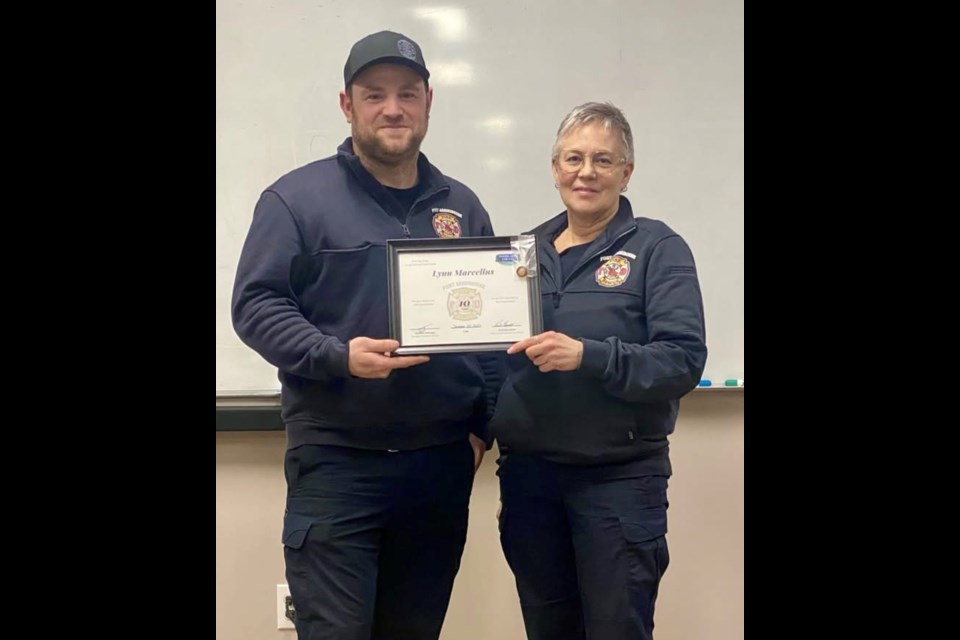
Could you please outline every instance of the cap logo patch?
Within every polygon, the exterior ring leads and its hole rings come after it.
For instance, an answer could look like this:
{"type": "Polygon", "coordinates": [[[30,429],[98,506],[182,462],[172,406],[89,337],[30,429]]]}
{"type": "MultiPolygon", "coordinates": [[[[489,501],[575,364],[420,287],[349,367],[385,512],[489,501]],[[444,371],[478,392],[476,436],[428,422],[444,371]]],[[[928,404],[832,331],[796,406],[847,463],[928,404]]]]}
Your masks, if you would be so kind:
{"type": "Polygon", "coordinates": [[[417,53],[416,48],[410,41],[403,39],[397,40],[397,46],[400,54],[409,59],[416,61],[417,59],[417,53]]]}

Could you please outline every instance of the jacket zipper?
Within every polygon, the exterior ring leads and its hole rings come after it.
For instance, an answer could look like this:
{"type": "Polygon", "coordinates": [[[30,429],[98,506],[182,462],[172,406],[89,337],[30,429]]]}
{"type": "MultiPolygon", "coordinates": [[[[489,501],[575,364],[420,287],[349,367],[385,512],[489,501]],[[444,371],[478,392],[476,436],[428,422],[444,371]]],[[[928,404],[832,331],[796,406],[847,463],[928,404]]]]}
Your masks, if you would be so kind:
{"type": "Polygon", "coordinates": [[[572,272],[569,276],[565,276],[561,285],[561,289],[557,290],[552,293],[553,308],[558,309],[564,293],[565,285],[578,273],[582,266],[587,264],[596,257],[602,254],[615,244],[619,240],[629,234],[634,232],[636,228],[626,230],[614,238],[608,243],[584,260],[579,267],[572,272]]]}
{"type": "Polygon", "coordinates": [[[421,202],[425,202],[434,196],[440,193],[447,188],[440,186],[428,193],[421,194],[413,204],[407,214],[404,221],[401,224],[403,231],[404,238],[410,238],[412,234],[406,222],[415,211],[421,202]]]}

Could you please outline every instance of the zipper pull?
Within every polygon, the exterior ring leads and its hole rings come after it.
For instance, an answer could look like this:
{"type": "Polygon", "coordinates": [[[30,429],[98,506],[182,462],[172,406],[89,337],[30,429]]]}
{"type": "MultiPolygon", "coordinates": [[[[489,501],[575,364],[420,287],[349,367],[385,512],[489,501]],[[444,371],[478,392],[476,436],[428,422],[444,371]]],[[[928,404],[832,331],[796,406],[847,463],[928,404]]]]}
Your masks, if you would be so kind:
{"type": "Polygon", "coordinates": [[[405,223],[402,224],[404,237],[408,238],[412,237],[409,229],[405,223]]]}

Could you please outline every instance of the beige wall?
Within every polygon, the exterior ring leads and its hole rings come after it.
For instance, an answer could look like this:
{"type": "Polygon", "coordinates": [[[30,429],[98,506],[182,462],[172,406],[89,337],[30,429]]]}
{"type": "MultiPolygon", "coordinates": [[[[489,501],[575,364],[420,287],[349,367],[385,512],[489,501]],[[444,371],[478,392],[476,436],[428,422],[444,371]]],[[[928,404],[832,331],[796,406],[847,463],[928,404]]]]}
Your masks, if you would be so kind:
{"type": "MultiPolygon", "coordinates": [[[[656,609],[656,640],[741,640],[743,636],[743,459],[743,390],[697,390],[682,401],[676,433],[670,438],[674,474],[670,484],[669,534],[671,564],[663,579],[656,609]]],[[[216,508],[216,604],[217,640],[294,640],[295,631],[276,629],[276,585],[285,582],[280,534],[285,490],[282,467],[285,438],[284,432],[218,432],[216,450],[217,495],[216,508]]],[[[498,491],[495,473],[495,449],[486,455],[475,482],[467,544],[440,640],[524,640],[524,634],[512,576],[500,552],[495,517],[498,491]]]]}

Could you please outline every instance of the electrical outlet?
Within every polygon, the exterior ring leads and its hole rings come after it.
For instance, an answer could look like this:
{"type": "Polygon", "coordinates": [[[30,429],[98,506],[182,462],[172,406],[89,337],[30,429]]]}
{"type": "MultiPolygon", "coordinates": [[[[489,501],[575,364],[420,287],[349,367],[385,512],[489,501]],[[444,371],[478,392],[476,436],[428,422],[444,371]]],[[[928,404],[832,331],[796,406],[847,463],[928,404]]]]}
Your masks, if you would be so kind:
{"type": "Polygon", "coordinates": [[[277,629],[294,629],[295,627],[292,617],[295,613],[290,596],[288,585],[284,584],[278,584],[276,591],[277,629]]]}

